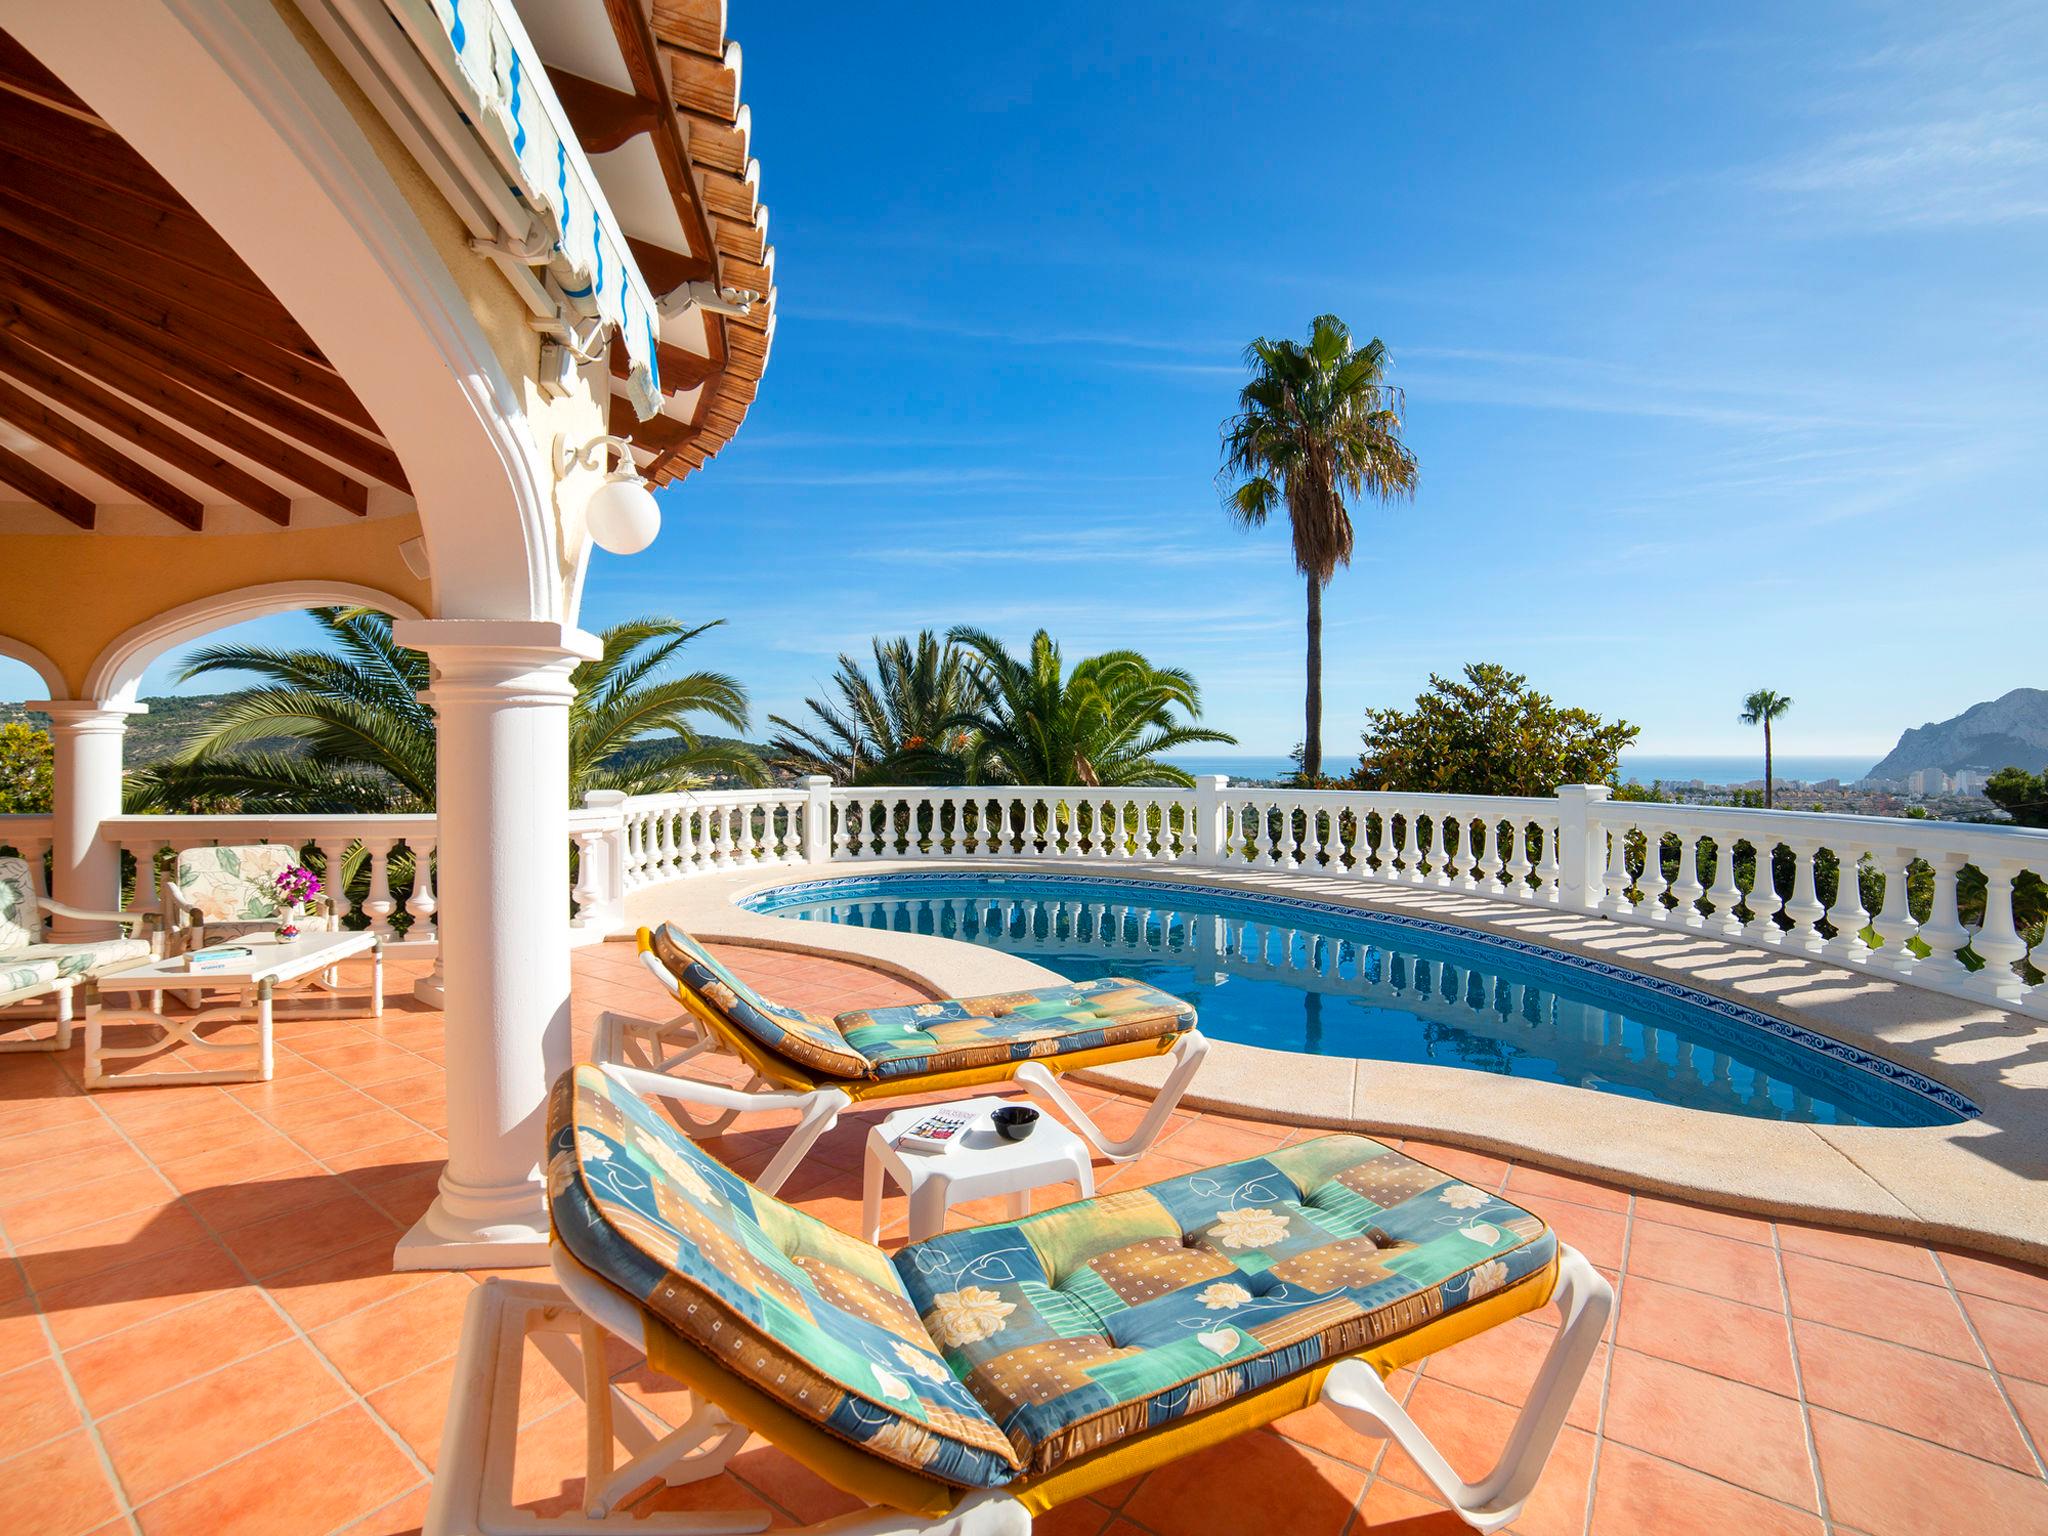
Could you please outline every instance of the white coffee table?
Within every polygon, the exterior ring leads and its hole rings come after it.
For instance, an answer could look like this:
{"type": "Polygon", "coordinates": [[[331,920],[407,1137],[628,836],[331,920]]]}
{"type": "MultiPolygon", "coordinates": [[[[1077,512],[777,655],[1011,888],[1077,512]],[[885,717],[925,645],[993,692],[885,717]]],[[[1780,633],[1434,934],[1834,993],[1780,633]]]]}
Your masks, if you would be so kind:
{"type": "Polygon", "coordinates": [[[88,1089],[159,1084],[195,1084],[269,1081],[273,1071],[273,998],[278,988],[300,982],[336,967],[341,961],[367,954],[371,960],[370,1015],[379,1018],[383,1010],[383,966],[380,940],[371,930],[307,933],[283,942],[270,935],[239,936],[208,947],[244,946],[252,953],[219,970],[189,971],[180,956],[93,978],[92,988],[99,1000],[87,1004],[85,1023],[85,1085],[88,1089]],[[183,1044],[204,1055],[253,1057],[241,1064],[188,1071],[108,1074],[106,1063],[155,1054],[172,1044],[183,1044]],[[135,1000],[110,1010],[103,1001],[110,996],[231,991],[235,998],[175,1016],[135,1000]],[[147,1045],[112,1047],[101,1042],[105,1024],[152,1024],[164,1033],[147,1045]],[[209,1041],[198,1036],[201,1028],[232,1022],[250,1022],[252,1003],[258,1038],[254,1043],[209,1041]]]}
{"type": "Polygon", "coordinates": [[[989,1118],[990,1111],[1015,1101],[992,1095],[948,1103],[907,1108],[888,1115],[869,1131],[864,1159],[863,1230],[868,1242],[879,1241],[883,1173],[887,1172],[909,1195],[909,1237],[914,1242],[941,1234],[952,1206],[981,1198],[1003,1195],[1013,1218],[1028,1214],[1030,1192],[1057,1183],[1075,1183],[1083,1199],[1095,1194],[1090,1149],[1072,1129],[1042,1110],[1031,1134],[1019,1142],[1001,1139],[989,1118]],[[898,1148],[895,1138],[935,1109],[940,1107],[976,1117],[953,1146],[938,1154],[898,1148]]]}

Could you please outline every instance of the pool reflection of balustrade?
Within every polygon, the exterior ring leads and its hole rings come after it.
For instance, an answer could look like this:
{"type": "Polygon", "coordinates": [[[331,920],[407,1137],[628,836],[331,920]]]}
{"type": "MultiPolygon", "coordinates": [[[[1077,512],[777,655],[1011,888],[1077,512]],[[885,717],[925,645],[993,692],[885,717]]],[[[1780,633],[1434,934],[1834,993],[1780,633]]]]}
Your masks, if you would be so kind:
{"type": "MultiPolygon", "coordinates": [[[[1198,868],[1251,882],[1278,873],[1309,893],[1385,885],[1443,899],[1481,898],[1680,931],[1826,960],[2033,1016],[2048,1017],[2048,984],[2041,979],[2043,913],[2048,911],[2048,831],[1991,825],[1614,801],[1605,786],[1565,786],[1553,797],[1499,797],[1253,788],[1208,776],[1191,788],[833,786],[821,777],[775,787],[630,797],[595,792],[570,817],[576,864],[574,932],[587,941],[620,928],[629,891],[720,871],[827,865],[858,869],[919,860],[1008,860],[1075,868],[1198,868]]],[[[154,902],[154,855],[199,843],[284,840],[323,853],[362,921],[430,943],[438,897],[416,854],[433,850],[435,818],[431,817],[120,817],[103,834],[148,870],[132,900],[154,902]]],[[[0,845],[40,856],[50,845],[49,817],[0,815],[0,845]]]]}

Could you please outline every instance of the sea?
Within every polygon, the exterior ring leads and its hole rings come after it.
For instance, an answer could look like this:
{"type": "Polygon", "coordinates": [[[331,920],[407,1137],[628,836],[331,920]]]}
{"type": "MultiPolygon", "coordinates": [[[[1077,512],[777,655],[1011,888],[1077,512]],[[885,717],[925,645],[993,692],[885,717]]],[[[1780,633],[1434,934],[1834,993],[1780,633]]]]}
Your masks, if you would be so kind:
{"type": "MultiPolygon", "coordinates": [[[[1707,785],[1721,786],[1762,781],[1762,755],[1708,756],[1628,754],[1621,759],[1621,778],[1647,785],[1659,781],[1684,784],[1696,779],[1707,785]]],[[[1192,775],[1224,774],[1241,781],[1269,781],[1282,779],[1294,773],[1294,762],[1286,756],[1241,755],[1179,756],[1171,760],[1192,775]]],[[[1778,781],[1816,783],[1830,778],[1849,785],[1867,774],[1875,761],[1871,758],[1777,754],[1773,765],[1778,781]]],[[[1348,758],[1341,763],[1326,758],[1326,767],[1348,770],[1355,764],[1348,758]]]]}

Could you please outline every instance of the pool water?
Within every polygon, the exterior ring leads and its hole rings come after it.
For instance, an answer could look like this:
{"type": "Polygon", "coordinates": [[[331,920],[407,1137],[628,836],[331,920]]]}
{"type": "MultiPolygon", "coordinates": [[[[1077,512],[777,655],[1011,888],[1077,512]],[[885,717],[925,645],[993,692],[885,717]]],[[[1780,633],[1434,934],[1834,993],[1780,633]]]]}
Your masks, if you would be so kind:
{"type": "Polygon", "coordinates": [[[757,893],[745,905],[781,917],[944,937],[1021,955],[1067,978],[1134,977],[1188,1000],[1211,1038],[1307,1054],[1438,1065],[1551,1082],[1697,1109],[1782,1121],[1895,1127],[1952,1124],[1978,1112],[1966,1098],[1918,1073],[1741,1005],[1589,959],[1426,920],[1289,898],[1087,877],[961,873],[875,875],[815,881],[757,893]]]}

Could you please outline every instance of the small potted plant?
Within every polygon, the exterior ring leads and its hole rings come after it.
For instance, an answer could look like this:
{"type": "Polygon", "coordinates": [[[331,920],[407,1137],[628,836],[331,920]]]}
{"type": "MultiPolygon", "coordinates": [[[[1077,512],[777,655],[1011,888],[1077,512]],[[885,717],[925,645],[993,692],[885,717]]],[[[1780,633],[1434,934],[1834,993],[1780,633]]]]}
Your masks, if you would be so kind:
{"type": "Polygon", "coordinates": [[[297,920],[319,890],[319,882],[315,873],[302,864],[294,864],[281,871],[275,878],[274,885],[279,903],[278,919],[274,937],[281,942],[291,941],[299,935],[297,920]]]}

